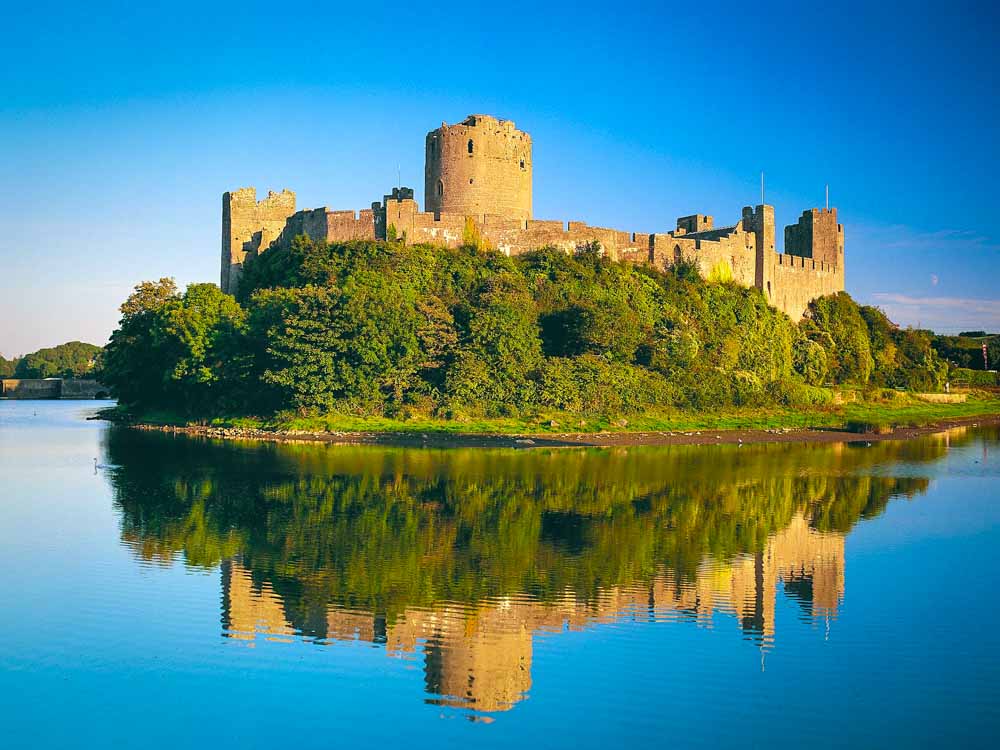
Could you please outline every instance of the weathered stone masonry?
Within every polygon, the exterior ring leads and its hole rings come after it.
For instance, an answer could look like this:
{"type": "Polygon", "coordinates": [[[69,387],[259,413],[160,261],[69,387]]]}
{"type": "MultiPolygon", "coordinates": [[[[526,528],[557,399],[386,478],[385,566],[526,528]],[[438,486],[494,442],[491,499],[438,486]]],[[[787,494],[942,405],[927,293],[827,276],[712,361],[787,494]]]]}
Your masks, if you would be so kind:
{"type": "Polygon", "coordinates": [[[9,399],[103,399],[108,398],[109,388],[92,379],[84,379],[48,378],[46,379],[0,379],[0,398],[9,399]]]}
{"type": "Polygon", "coordinates": [[[270,192],[264,200],[256,201],[256,188],[248,187],[224,193],[222,217],[222,249],[220,286],[225,291],[235,292],[245,259],[269,248],[283,231],[289,218],[295,214],[295,193],[284,189],[280,194],[270,192]]]}
{"type": "Polygon", "coordinates": [[[243,188],[223,196],[221,288],[235,294],[245,259],[303,234],[317,240],[385,239],[390,233],[409,244],[428,243],[455,247],[462,243],[467,221],[471,221],[484,240],[509,256],[548,246],[571,252],[595,240],[611,258],[665,268],[681,260],[695,262],[703,276],[725,275],[742,285],[761,289],[770,303],[798,321],[811,299],[844,290],[844,233],[835,209],[807,209],[796,223],[784,229],[785,253],[777,253],[774,208],[768,205],[742,208],[740,220],[729,226],[715,228],[713,217],[697,214],[678,218],[674,231],[650,234],[592,227],[583,222],[539,221],[532,217],[532,143],[529,134],[516,130],[514,123],[485,115],[471,115],[458,125],[445,125],[427,134],[425,158],[425,211],[420,211],[411,188],[397,188],[364,211],[332,211],[328,207],[295,212],[295,194],[286,190],[257,202],[255,188],[243,188]]]}

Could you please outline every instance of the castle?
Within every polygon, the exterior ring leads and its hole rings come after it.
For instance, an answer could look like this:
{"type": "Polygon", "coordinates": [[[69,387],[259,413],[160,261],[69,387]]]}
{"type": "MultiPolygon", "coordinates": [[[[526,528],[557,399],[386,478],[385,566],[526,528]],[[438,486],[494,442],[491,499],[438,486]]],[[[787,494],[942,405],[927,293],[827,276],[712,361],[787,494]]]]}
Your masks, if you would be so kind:
{"type": "Polygon", "coordinates": [[[253,187],[223,194],[221,289],[235,295],[245,260],[302,234],[327,242],[395,237],[409,244],[461,245],[469,221],[485,241],[508,256],[546,247],[556,247],[570,252],[596,241],[613,260],[650,264],[662,270],[680,261],[694,262],[703,276],[727,279],[762,290],[769,303],[798,321],[812,299],[844,290],[844,233],[835,208],[805,210],[796,224],[784,228],[784,253],[776,252],[774,207],[769,205],[746,206],[736,224],[715,228],[712,216],[697,214],[678,218],[675,230],[665,233],[640,233],[588,226],[585,222],[534,220],[532,213],[532,143],[530,135],[515,128],[514,122],[476,113],[456,125],[443,124],[425,136],[424,211],[420,211],[411,188],[399,187],[364,211],[335,211],[325,208],[296,211],[295,194],[287,189],[258,201],[253,187]]]}

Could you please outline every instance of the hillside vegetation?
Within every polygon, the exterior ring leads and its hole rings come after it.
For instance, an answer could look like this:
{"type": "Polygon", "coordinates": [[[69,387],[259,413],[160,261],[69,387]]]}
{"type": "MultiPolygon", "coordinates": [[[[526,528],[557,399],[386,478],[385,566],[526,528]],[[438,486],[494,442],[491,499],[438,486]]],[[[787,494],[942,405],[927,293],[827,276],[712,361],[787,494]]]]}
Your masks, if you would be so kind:
{"type": "Polygon", "coordinates": [[[954,336],[946,335],[937,335],[933,337],[933,346],[941,358],[945,360],[956,368],[968,370],[983,370],[988,369],[995,370],[1000,368],[1000,334],[989,334],[984,331],[967,331],[954,336]],[[985,361],[984,360],[982,348],[985,343],[987,349],[985,361]],[[989,367],[984,366],[988,363],[989,367]]]}
{"type": "Polygon", "coordinates": [[[171,279],[142,283],[122,306],[122,319],[104,353],[104,378],[126,407],[139,411],[166,410],[202,420],[221,415],[334,414],[401,419],[424,417],[455,419],[518,417],[542,411],[611,416],[661,409],[717,410],[732,407],[817,405],[832,400],[827,384],[937,390],[943,385],[948,367],[933,350],[929,332],[897,329],[878,309],[858,305],[845,293],[816,300],[799,325],[768,305],[760,291],[701,279],[692,266],[681,265],[667,272],[607,260],[596,245],[571,255],[549,248],[513,258],[472,247],[452,249],[387,242],[318,243],[299,236],[288,249],[273,249],[246,267],[239,300],[224,294],[213,284],[194,284],[181,294],[171,279]]]}
{"type": "Polygon", "coordinates": [[[0,356],[0,377],[28,379],[57,377],[72,378],[94,377],[99,365],[100,356],[102,352],[101,347],[80,341],[73,341],[49,348],[44,348],[19,358],[7,360],[0,356]]]}

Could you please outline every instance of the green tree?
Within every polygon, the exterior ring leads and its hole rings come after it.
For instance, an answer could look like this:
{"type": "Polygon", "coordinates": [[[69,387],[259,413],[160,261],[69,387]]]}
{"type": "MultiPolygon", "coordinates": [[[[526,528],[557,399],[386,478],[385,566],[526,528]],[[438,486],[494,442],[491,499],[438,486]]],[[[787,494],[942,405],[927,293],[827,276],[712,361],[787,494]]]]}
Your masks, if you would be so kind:
{"type": "Polygon", "coordinates": [[[230,410],[240,405],[240,388],[245,369],[242,338],[246,315],[233,297],[220,291],[216,284],[191,284],[176,303],[164,306],[162,324],[163,343],[173,367],[169,374],[171,390],[179,395],[189,412],[195,414],[230,410]]]}
{"type": "Polygon", "coordinates": [[[796,341],[793,350],[793,365],[795,370],[802,378],[806,384],[816,386],[821,385],[825,382],[828,371],[826,352],[822,345],[801,335],[796,341]]]}
{"type": "Polygon", "coordinates": [[[481,289],[471,309],[455,360],[447,376],[446,389],[455,401],[469,407],[484,406],[487,411],[494,410],[501,404],[511,407],[517,404],[534,402],[532,376],[541,363],[542,355],[536,308],[521,276],[507,271],[492,276],[481,289]]]}
{"type": "Polygon", "coordinates": [[[141,282],[120,308],[122,316],[104,351],[104,380],[115,392],[120,402],[127,406],[144,407],[167,404],[169,396],[164,389],[173,367],[168,355],[163,328],[167,308],[177,303],[179,296],[175,282],[170,278],[163,278],[156,282],[141,282]]]}
{"type": "Polygon", "coordinates": [[[245,313],[231,296],[224,294],[214,284],[193,284],[180,296],[172,279],[141,283],[122,306],[122,318],[104,353],[104,381],[113,387],[123,404],[140,408],[173,408],[195,416],[237,408],[246,366],[242,335],[245,313]]]}
{"type": "Polygon", "coordinates": [[[850,383],[863,385],[868,383],[875,365],[872,354],[868,328],[860,312],[859,307],[845,291],[813,300],[809,305],[800,326],[807,337],[823,346],[826,352],[830,376],[836,383],[850,383]]]}
{"type": "Polygon", "coordinates": [[[908,328],[901,329],[890,321],[882,311],[876,307],[862,306],[858,309],[867,326],[874,365],[871,381],[879,385],[924,391],[939,390],[944,384],[947,374],[947,364],[939,357],[932,344],[934,337],[931,332],[908,328]]]}
{"type": "Polygon", "coordinates": [[[14,373],[19,361],[19,358],[14,358],[10,360],[5,359],[1,354],[0,357],[0,378],[10,378],[14,376],[14,373]]]}
{"type": "Polygon", "coordinates": [[[987,357],[988,369],[1000,369],[1000,335],[994,334],[990,335],[983,331],[971,331],[962,333],[957,336],[937,335],[932,337],[931,344],[940,357],[949,363],[952,367],[983,370],[984,366],[982,346],[987,345],[987,357]]]}
{"type": "Polygon", "coordinates": [[[12,376],[18,378],[47,378],[58,377],[67,378],[91,377],[96,373],[100,359],[101,347],[88,343],[73,341],[55,347],[41,349],[18,360],[14,366],[12,376]]]}

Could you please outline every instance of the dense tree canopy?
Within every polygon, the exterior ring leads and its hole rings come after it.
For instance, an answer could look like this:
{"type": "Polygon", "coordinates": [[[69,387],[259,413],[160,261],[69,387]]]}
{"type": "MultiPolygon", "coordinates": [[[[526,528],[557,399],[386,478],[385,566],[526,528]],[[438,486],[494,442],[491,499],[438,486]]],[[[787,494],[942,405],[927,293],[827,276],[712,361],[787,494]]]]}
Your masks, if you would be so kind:
{"type": "Polygon", "coordinates": [[[245,313],[232,297],[222,293],[214,284],[192,284],[182,296],[171,279],[142,283],[121,307],[122,319],[105,350],[103,380],[114,388],[122,402],[147,407],[179,408],[193,415],[220,409],[230,409],[248,402],[249,395],[245,392],[246,373],[240,370],[247,357],[243,341],[245,313]]]}
{"type": "Polygon", "coordinates": [[[13,377],[14,372],[19,361],[19,357],[9,360],[0,355],[0,378],[8,378],[13,377]]]}
{"type": "Polygon", "coordinates": [[[98,369],[100,363],[101,347],[91,344],[78,341],[73,341],[49,348],[44,348],[13,361],[7,361],[0,357],[0,376],[29,379],[40,378],[72,378],[93,377],[98,369]]]}
{"type": "Polygon", "coordinates": [[[807,382],[819,382],[818,373],[826,366],[828,380],[837,383],[849,383],[925,391],[939,390],[947,379],[948,364],[939,358],[933,346],[933,334],[928,331],[900,328],[889,320],[881,310],[875,307],[858,305],[844,292],[812,301],[800,326],[806,340],[796,352],[796,359],[807,382]],[[821,355],[815,345],[822,349],[821,355]]]}
{"type": "Polygon", "coordinates": [[[246,263],[238,301],[205,284],[192,285],[182,296],[169,278],[140,285],[122,308],[122,320],[105,353],[107,378],[125,404],[141,408],[183,408],[191,415],[240,412],[263,414],[289,409],[392,416],[413,411],[440,416],[513,415],[544,408],[584,413],[622,414],[660,406],[699,407],[823,401],[830,392],[815,387],[827,383],[933,388],[940,384],[944,370],[922,332],[898,330],[875,308],[861,308],[845,293],[814,301],[800,326],[767,304],[761,292],[726,281],[703,281],[688,264],[664,273],[648,267],[609,261],[595,244],[572,254],[547,248],[513,258],[474,245],[457,249],[365,241],[329,244],[298,237],[289,247],[273,249],[246,263]]]}
{"type": "Polygon", "coordinates": [[[830,379],[838,383],[852,383],[861,385],[869,383],[874,364],[868,329],[857,305],[845,291],[837,294],[819,298],[810,303],[803,326],[807,338],[820,344],[826,352],[828,370],[830,379]]]}
{"type": "Polygon", "coordinates": [[[891,387],[902,387],[914,390],[927,391],[940,389],[947,378],[948,364],[938,357],[932,345],[933,335],[928,331],[912,329],[901,329],[893,324],[879,308],[862,306],[860,312],[867,325],[874,363],[872,379],[875,384],[891,387]]]}
{"type": "Polygon", "coordinates": [[[932,336],[932,346],[941,358],[945,360],[954,367],[977,370],[990,369],[1000,369],[1000,334],[989,334],[984,331],[971,331],[961,333],[956,336],[940,335],[932,336]],[[984,362],[982,348],[985,343],[987,350],[986,362],[984,362]]]}

